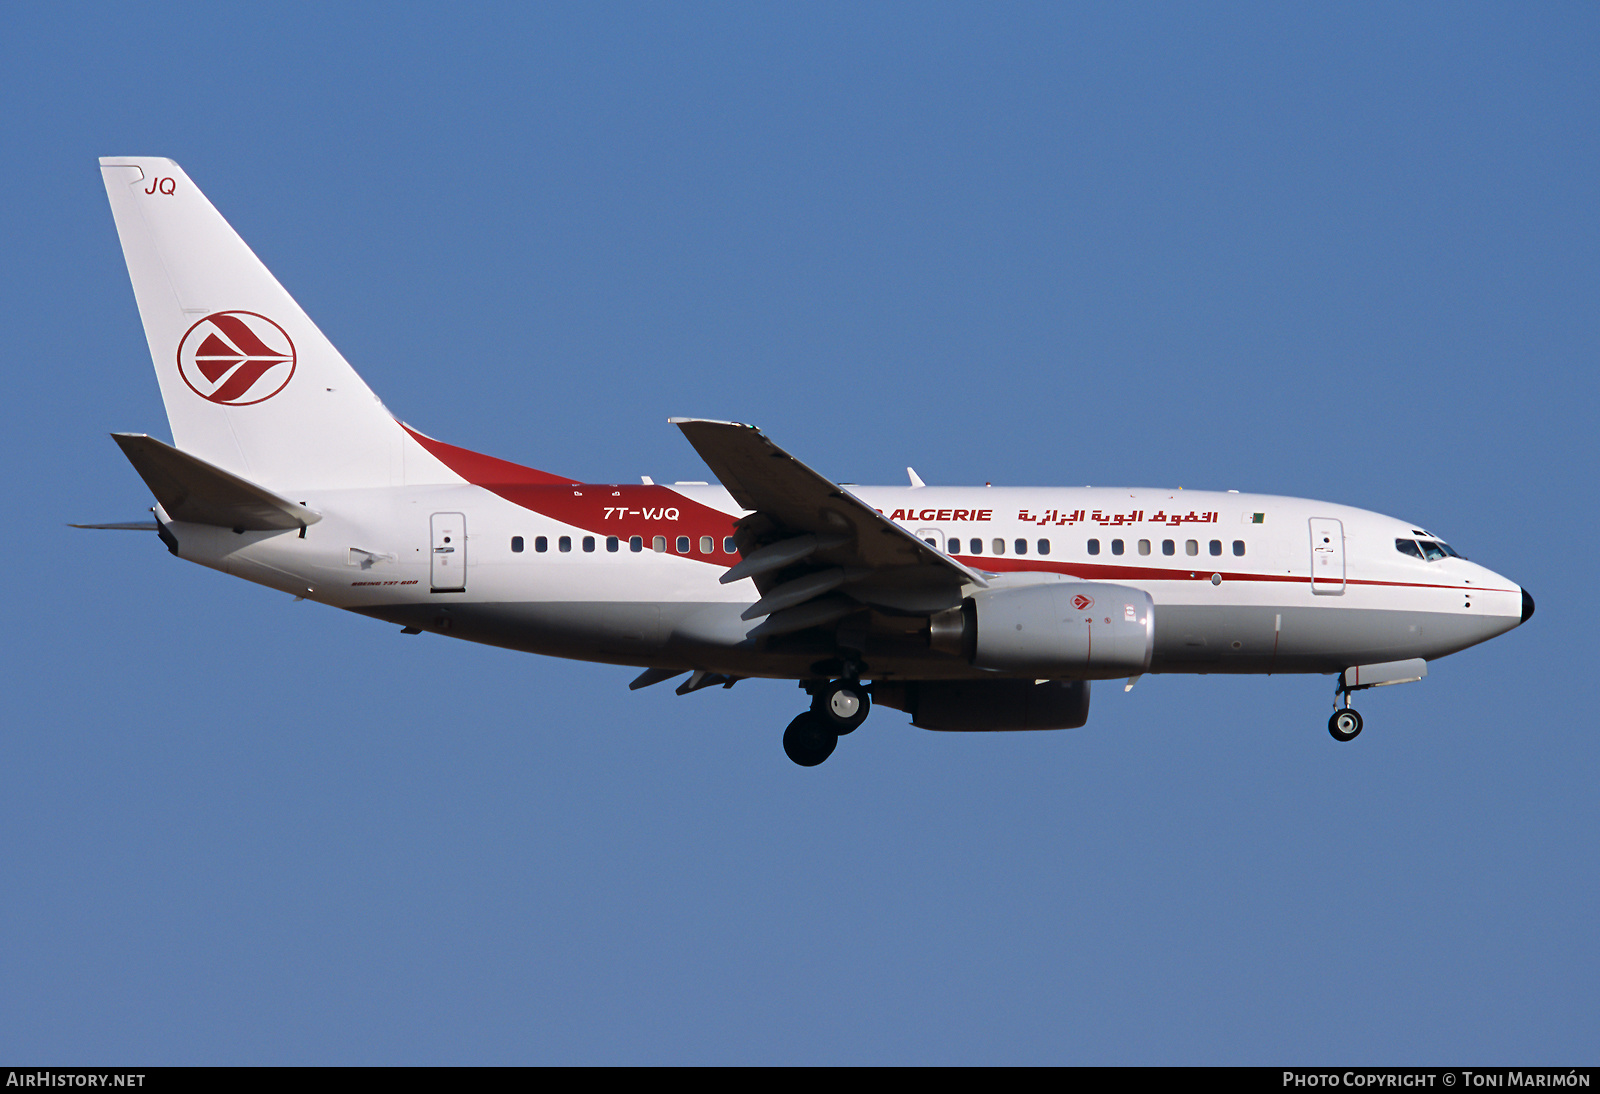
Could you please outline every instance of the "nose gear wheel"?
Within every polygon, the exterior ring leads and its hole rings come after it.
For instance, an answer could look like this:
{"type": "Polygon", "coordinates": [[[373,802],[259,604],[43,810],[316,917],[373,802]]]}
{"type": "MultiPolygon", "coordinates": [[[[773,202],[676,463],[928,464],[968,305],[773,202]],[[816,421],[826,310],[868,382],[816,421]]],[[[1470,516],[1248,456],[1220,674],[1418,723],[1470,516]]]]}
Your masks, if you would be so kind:
{"type": "Polygon", "coordinates": [[[1335,711],[1329,720],[1328,727],[1330,733],[1334,739],[1343,742],[1352,740],[1361,733],[1363,723],[1361,715],[1353,709],[1345,708],[1335,711]]]}

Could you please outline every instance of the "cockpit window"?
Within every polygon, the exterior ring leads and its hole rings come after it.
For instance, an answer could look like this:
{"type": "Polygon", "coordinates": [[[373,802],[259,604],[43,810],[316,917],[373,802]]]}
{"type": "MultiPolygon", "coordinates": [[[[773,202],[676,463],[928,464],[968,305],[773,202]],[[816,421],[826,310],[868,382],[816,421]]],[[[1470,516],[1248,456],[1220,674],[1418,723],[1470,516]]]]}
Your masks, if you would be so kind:
{"type": "Polygon", "coordinates": [[[1461,558],[1446,542],[1430,539],[1412,540],[1398,537],[1395,541],[1396,549],[1402,554],[1432,562],[1448,557],[1461,558]]]}

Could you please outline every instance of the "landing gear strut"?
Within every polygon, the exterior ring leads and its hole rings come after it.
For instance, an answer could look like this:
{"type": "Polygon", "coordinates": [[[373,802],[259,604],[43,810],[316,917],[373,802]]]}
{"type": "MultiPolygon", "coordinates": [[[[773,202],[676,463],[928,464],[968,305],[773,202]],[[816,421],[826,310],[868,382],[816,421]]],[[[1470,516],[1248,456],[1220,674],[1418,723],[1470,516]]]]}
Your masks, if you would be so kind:
{"type": "Polygon", "coordinates": [[[1337,703],[1342,701],[1343,706],[1335,710],[1328,722],[1329,733],[1336,741],[1347,742],[1352,740],[1362,732],[1363,724],[1362,716],[1349,705],[1352,688],[1345,685],[1342,674],[1336,687],[1337,703]]]}
{"type": "Polygon", "coordinates": [[[871,704],[867,689],[859,679],[836,679],[824,685],[809,683],[802,684],[812,695],[811,707],[793,720],[784,733],[783,742],[785,752],[792,761],[801,766],[810,767],[820,764],[832,754],[841,736],[852,732],[864,722],[870,710],[871,704]]]}

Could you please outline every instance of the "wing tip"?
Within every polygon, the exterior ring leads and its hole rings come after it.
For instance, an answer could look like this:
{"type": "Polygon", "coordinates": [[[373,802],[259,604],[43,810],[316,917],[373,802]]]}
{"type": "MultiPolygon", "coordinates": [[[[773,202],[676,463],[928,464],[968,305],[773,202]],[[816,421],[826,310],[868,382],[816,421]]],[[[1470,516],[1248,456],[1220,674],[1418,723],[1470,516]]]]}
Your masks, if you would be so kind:
{"type": "Polygon", "coordinates": [[[743,423],[723,420],[688,417],[670,417],[667,423],[679,426],[681,428],[687,425],[700,425],[723,426],[760,431],[758,427],[743,423]]]}

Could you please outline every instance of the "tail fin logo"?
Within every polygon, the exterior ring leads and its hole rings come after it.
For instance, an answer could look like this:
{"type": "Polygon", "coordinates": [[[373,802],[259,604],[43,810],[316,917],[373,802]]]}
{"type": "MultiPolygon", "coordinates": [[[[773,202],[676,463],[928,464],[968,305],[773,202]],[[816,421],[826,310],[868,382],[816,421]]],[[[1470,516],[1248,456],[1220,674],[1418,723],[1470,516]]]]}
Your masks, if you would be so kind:
{"type": "Polygon", "coordinates": [[[291,338],[279,325],[263,316],[243,310],[213,313],[190,327],[179,344],[176,361],[182,378],[195,393],[212,402],[229,406],[242,406],[259,403],[277,394],[287,385],[295,370],[296,354],[291,338]]]}

